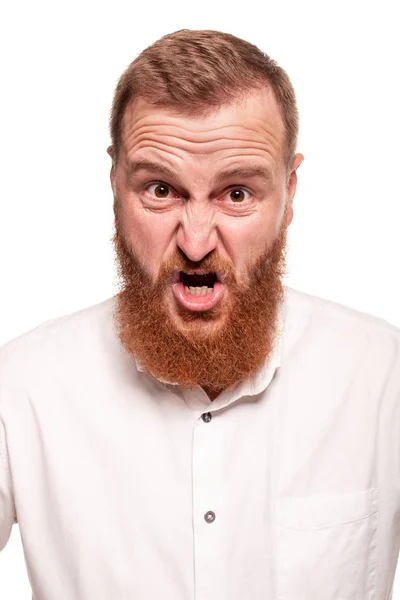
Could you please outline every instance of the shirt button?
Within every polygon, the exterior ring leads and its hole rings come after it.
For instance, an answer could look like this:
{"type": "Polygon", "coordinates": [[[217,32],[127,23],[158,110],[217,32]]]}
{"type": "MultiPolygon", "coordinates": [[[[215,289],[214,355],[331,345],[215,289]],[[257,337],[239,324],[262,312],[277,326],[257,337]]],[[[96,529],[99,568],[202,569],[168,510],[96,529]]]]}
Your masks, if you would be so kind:
{"type": "Polygon", "coordinates": [[[211,421],[212,417],[212,416],[210,412],[208,412],[203,414],[202,414],[201,418],[205,423],[209,423],[211,421]]]}
{"type": "Polygon", "coordinates": [[[212,511],[207,511],[209,512],[205,513],[204,518],[207,523],[211,523],[215,521],[216,516],[214,512],[212,511]]]}

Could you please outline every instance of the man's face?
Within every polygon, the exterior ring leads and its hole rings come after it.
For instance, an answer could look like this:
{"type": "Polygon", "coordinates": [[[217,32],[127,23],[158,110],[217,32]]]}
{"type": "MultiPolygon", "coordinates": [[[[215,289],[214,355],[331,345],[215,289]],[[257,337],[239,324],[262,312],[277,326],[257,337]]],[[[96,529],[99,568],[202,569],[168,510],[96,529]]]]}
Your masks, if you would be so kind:
{"type": "MultiPolygon", "coordinates": [[[[260,313],[261,308],[252,298],[258,296],[270,274],[270,287],[262,291],[273,297],[265,300],[270,314],[276,310],[281,295],[276,284],[280,276],[286,238],[286,229],[292,218],[292,202],[296,185],[296,170],[304,157],[297,155],[288,174],[284,159],[284,128],[275,99],[270,91],[250,93],[244,101],[221,108],[203,118],[192,118],[168,109],[153,106],[140,99],[128,106],[123,121],[120,153],[117,164],[113,163],[111,178],[115,201],[116,225],[116,247],[123,278],[133,295],[122,313],[122,320],[129,319],[128,313],[141,303],[156,316],[157,311],[168,324],[168,336],[179,334],[192,342],[214,340],[229,333],[229,320],[233,325],[234,311],[260,313]],[[137,298],[137,286],[143,287],[147,295],[137,298]]],[[[253,322],[259,318],[252,313],[253,322]]],[[[153,328],[151,320],[146,327],[153,328]]],[[[272,330],[272,318],[268,326],[272,330]]],[[[235,327],[243,325],[236,321],[235,327]]]]}

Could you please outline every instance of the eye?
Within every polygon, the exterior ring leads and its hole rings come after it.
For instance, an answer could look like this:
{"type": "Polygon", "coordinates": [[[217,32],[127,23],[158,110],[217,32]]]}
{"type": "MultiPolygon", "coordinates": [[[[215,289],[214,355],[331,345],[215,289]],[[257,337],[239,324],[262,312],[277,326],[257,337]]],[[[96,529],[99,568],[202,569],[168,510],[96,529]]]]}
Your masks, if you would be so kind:
{"type": "Polygon", "coordinates": [[[229,198],[232,202],[237,203],[242,203],[249,198],[250,194],[246,190],[239,188],[235,188],[237,189],[233,189],[228,192],[229,198]]]}
{"type": "Polygon", "coordinates": [[[170,190],[168,186],[162,183],[154,183],[156,184],[151,184],[147,189],[151,195],[153,195],[157,198],[161,199],[168,198],[170,193],[170,190]]]}

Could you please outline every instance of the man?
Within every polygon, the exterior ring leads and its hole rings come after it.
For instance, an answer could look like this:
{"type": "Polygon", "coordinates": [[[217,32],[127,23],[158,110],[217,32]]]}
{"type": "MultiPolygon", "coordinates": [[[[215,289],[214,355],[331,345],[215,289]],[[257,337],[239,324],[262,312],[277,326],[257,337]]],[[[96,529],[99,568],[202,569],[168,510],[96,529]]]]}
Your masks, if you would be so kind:
{"type": "Polygon", "coordinates": [[[115,216],[115,248],[121,284],[120,294],[100,304],[45,324],[6,345],[1,351],[0,547],[5,547],[13,522],[18,523],[35,600],[117,600],[121,599],[216,600],[381,600],[390,598],[400,540],[400,331],[384,321],[283,286],[287,229],[292,219],[297,170],[304,158],[296,150],[298,119],[294,92],[286,73],[254,45],[219,31],[183,31],[165,36],[145,51],[130,65],[117,86],[111,114],[111,176],[115,216]]]}

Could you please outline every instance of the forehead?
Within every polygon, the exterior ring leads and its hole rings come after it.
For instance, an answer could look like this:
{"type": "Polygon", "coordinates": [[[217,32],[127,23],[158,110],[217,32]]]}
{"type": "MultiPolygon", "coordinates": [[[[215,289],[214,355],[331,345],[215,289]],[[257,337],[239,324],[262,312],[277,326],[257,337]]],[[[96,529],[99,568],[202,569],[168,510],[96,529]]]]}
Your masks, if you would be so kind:
{"type": "Polygon", "coordinates": [[[251,157],[275,164],[283,159],[285,139],[285,129],[277,102],[271,90],[265,89],[250,93],[239,101],[235,101],[210,111],[204,116],[194,116],[178,110],[153,105],[140,98],[129,104],[123,116],[121,136],[121,150],[126,156],[128,160],[138,154],[166,159],[175,162],[188,157],[201,161],[230,161],[239,157],[251,157]]]}

